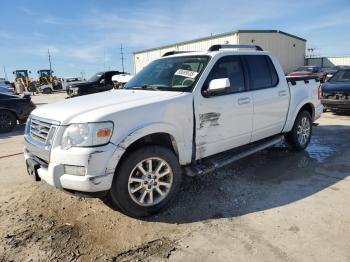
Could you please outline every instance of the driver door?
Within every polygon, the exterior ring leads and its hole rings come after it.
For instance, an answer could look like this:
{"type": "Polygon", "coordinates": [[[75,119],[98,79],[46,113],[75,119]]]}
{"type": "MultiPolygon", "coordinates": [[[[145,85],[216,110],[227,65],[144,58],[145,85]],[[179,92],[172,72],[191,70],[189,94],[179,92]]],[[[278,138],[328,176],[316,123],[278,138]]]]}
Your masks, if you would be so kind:
{"type": "Polygon", "coordinates": [[[248,89],[247,77],[245,76],[243,64],[240,56],[226,56],[219,59],[214,66],[208,76],[203,86],[201,95],[195,96],[195,113],[196,125],[195,138],[196,154],[195,158],[200,159],[218,153],[246,144],[250,142],[253,128],[253,106],[251,93],[248,89]],[[202,92],[207,89],[212,79],[229,78],[230,82],[230,87],[228,91],[222,95],[205,97],[202,92]]]}

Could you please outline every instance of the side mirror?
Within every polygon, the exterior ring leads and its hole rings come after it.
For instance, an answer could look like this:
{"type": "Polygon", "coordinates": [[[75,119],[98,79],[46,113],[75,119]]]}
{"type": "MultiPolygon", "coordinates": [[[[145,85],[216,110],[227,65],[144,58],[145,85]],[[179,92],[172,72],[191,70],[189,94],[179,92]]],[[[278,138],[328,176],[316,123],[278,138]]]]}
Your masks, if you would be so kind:
{"type": "Polygon", "coordinates": [[[105,83],[105,79],[104,78],[100,80],[100,84],[104,84],[105,83]]]}
{"type": "Polygon", "coordinates": [[[208,89],[205,91],[206,95],[211,96],[220,95],[226,93],[227,91],[230,87],[230,82],[229,78],[221,78],[219,79],[214,79],[210,81],[208,89]]]}

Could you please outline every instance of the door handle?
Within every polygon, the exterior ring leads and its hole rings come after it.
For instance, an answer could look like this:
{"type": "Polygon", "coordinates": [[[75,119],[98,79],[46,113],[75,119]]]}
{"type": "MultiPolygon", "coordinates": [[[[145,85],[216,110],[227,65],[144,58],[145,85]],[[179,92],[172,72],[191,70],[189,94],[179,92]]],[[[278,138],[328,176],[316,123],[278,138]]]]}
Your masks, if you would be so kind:
{"type": "Polygon", "coordinates": [[[250,102],[250,98],[248,97],[244,97],[246,98],[239,98],[238,101],[239,106],[240,105],[249,104],[250,102]]]}
{"type": "Polygon", "coordinates": [[[286,96],[287,94],[287,92],[285,91],[279,91],[278,95],[282,97],[282,96],[286,96]]]}

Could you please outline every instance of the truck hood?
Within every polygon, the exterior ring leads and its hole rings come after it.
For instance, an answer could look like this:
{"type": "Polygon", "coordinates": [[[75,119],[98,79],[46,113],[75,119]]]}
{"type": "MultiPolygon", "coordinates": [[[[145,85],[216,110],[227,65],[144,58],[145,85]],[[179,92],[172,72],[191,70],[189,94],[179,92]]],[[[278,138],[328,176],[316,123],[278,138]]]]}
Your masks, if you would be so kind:
{"type": "Polygon", "coordinates": [[[61,125],[67,125],[75,116],[92,112],[95,118],[98,109],[104,109],[109,107],[113,107],[113,111],[116,112],[146,104],[158,102],[173,97],[181,95],[183,92],[161,91],[139,90],[130,90],[123,89],[119,90],[113,90],[79,97],[68,99],[62,101],[41,106],[33,111],[32,115],[52,120],[59,121],[61,125]]]}
{"type": "Polygon", "coordinates": [[[327,82],[322,85],[322,91],[326,93],[339,92],[346,93],[350,94],[350,83],[335,83],[327,82]]]}

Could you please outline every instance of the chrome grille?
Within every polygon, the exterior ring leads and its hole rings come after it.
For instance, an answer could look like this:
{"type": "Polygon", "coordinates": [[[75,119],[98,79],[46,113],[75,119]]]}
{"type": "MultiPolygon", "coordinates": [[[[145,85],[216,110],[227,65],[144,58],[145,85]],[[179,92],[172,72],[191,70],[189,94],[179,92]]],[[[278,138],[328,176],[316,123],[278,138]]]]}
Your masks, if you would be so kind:
{"type": "Polygon", "coordinates": [[[44,144],[48,144],[48,142],[51,142],[53,134],[54,134],[56,127],[52,124],[51,123],[40,120],[33,118],[32,117],[30,124],[30,135],[33,139],[38,141],[44,144]]]}

